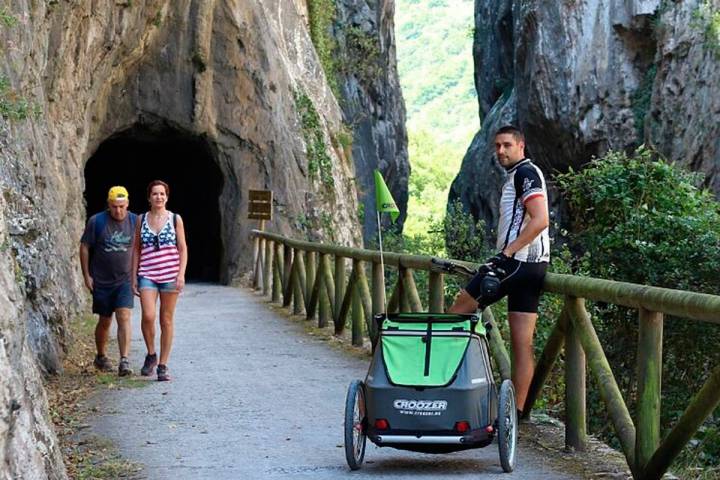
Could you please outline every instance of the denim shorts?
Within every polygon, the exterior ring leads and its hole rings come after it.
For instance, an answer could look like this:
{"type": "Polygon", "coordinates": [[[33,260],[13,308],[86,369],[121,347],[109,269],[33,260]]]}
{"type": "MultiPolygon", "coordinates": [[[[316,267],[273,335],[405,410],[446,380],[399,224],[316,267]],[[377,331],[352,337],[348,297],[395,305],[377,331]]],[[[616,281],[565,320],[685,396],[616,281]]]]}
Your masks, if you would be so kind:
{"type": "Polygon", "coordinates": [[[159,283],[141,276],[139,276],[137,284],[138,286],[138,290],[148,289],[152,289],[164,293],[176,293],[177,289],[176,282],[167,282],[159,283]]]}
{"type": "Polygon", "coordinates": [[[119,308],[128,308],[132,309],[134,305],[134,299],[129,280],[119,285],[113,286],[109,286],[95,285],[92,294],[93,299],[92,312],[105,317],[111,316],[114,311],[119,308]]]}

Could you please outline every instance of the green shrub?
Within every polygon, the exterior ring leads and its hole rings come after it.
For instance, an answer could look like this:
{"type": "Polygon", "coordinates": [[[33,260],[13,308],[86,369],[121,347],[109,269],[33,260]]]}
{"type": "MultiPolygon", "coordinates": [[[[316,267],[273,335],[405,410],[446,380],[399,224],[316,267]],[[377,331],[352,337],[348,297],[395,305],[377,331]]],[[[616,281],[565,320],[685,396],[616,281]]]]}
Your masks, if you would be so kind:
{"type": "Polygon", "coordinates": [[[320,118],[311,100],[304,92],[295,91],[295,100],[296,110],[300,118],[302,128],[307,150],[307,155],[309,175],[311,179],[319,178],[322,183],[327,187],[323,192],[334,192],[334,181],[332,175],[332,161],[327,152],[322,126],[320,122],[320,118]]]}
{"type": "Polygon", "coordinates": [[[329,85],[337,98],[340,98],[337,80],[337,67],[335,56],[337,47],[336,42],[332,34],[333,23],[336,17],[336,7],[335,0],[308,0],[309,23],[310,29],[310,36],[326,76],[329,85]]]}
{"type": "Polygon", "coordinates": [[[720,265],[720,208],[710,193],[697,188],[700,179],[697,174],[686,172],[656,157],[650,150],[642,147],[631,156],[614,151],[595,161],[579,173],[572,172],[558,177],[558,181],[565,193],[574,221],[575,245],[583,250],[593,274],[606,278],[687,290],[693,289],[718,294],[717,272],[720,265]]]}
{"type": "MultiPolygon", "coordinates": [[[[698,188],[700,177],[666,162],[650,150],[642,147],[631,155],[614,151],[593,161],[584,170],[560,175],[557,179],[566,196],[573,221],[572,245],[591,276],[621,281],[716,294],[720,293],[717,275],[720,264],[720,206],[709,192],[698,188]]],[[[712,368],[720,363],[717,345],[720,340],[720,329],[713,325],[684,319],[667,318],[664,327],[662,428],[667,431],[689,403],[690,397],[699,390],[712,368]]],[[[599,303],[590,308],[594,324],[620,387],[632,413],[636,394],[636,377],[637,311],[599,303]]],[[[600,434],[608,434],[608,421],[596,390],[590,390],[588,410],[591,429],[600,434]]],[[[717,444],[702,442],[703,456],[692,448],[685,450],[685,459],[699,458],[708,466],[720,463],[717,444]]],[[[711,417],[706,428],[717,428],[717,421],[711,417]]]]}
{"type": "Polygon", "coordinates": [[[36,103],[31,103],[25,98],[21,96],[15,91],[11,89],[9,80],[6,76],[0,75],[0,116],[6,120],[17,121],[26,119],[29,117],[38,118],[42,113],[42,108],[36,103]]]}
{"type": "Polygon", "coordinates": [[[341,68],[343,73],[355,75],[362,83],[367,85],[378,79],[383,71],[383,66],[381,61],[379,40],[376,36],[369,33],[356,26],[350,26],[346,31],[346,45],[348,58],[343,61],[341,68]]]}

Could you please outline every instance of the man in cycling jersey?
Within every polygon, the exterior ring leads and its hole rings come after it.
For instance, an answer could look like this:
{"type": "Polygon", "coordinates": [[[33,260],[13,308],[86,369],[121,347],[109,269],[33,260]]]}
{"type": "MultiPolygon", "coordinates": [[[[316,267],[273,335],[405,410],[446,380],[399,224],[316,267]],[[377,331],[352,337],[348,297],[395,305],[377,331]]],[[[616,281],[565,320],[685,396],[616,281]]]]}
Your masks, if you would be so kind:
{"type": "Polygon", "coordinates": [[[456,313],[470,313],[497,301],[508,295],[508,315],[513,355],[513,367],[512,378],[516,391],[516,399],[519,409],[523,408],[534,371],[533,340],[540,294],[549,260],[549,220],[547,191],[543,173],[525,155],[525,141],[523,133],[515,126],[504,126],[497,131],[495,137],[495,150],[498,161],[507,173],[500,200],[497,244],[498,254],[485,262],[497,271],[502,270],[500,285],[495,294],[482,296],[481,286],[485,273],[477,274],[459,294],[449,312],[456,313]]]}

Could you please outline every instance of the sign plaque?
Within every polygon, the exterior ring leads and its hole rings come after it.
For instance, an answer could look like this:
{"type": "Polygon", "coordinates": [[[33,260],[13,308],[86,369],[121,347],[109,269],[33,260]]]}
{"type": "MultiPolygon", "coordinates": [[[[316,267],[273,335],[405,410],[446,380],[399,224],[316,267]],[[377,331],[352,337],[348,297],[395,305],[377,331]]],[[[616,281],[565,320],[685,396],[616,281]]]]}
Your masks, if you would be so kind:
{"type": "Polygon", "coordinates": [[[248,215],[248,219],[263,220],[272,220],[272,191],[268,190],[249,190],[248,215]]]}

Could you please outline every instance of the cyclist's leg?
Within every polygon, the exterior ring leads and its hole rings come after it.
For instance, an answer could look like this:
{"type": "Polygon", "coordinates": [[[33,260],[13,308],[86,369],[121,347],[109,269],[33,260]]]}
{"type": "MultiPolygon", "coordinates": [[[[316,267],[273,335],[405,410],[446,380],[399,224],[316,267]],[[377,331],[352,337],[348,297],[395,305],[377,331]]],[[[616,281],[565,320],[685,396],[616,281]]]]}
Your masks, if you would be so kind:
{"type": "Polygon", "coordinates": [[[453,305],[448,309],[448,313],[473,313],[478,310],[479,303],[464,289],[459,292],[454,301],[453,305]]]}
{"type": "Polygon", "coordinates": [[[512,379],[515,387],[517,405],[520,410],[524,410],[524,405],[532,378],[534,374],[534,357],[533,340],[537,317],[540,293],[547,264],[522,263],[516,274],[508,283],[508,321],[510,328],[513,357],[513,364],[512,379]]]}
{"type": "Polygon", "coordinates": [[[508,322],[510,326],[511,340],[513,356],[512,369],[512,380],[515,387],[516,395],[516,402],[519,410],[523,410],[525,401],[534,372],[534,363],[533,338],[537,317],[537,313],[519,312],[512,311],[508,313],[508,322]]]}

